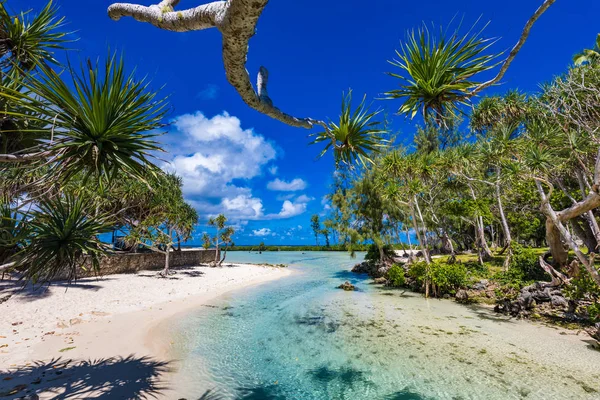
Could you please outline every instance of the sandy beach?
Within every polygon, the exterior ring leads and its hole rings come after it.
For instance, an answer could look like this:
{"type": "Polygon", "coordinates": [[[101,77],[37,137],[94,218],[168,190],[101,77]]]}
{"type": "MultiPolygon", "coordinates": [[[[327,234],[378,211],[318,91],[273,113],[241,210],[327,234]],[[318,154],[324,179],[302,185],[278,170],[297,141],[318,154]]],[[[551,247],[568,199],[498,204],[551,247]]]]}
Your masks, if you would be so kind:
{"type": "Polygon", "coordinates": [[[176,315],[204,305],[224,293],[286,276],[291,273],[287,269],[253,265],[233,264],[220,268],[199,267],[174,269],[175,273],[167,278],[159,278],[155,271],[82,279],[69,286],[64,282],[55,282],[50,286],[35,290],[20,290],[13,281],[0,281],[0,394],[0,398],[19,398],[35,393],[41,398],[94,398],[110,392],[114,398],[133,398],[153,395],[168,398],[168,376],[177,366],[175,361],[169,359],[170,338],[165,335],[163,327],[176,315]]]}

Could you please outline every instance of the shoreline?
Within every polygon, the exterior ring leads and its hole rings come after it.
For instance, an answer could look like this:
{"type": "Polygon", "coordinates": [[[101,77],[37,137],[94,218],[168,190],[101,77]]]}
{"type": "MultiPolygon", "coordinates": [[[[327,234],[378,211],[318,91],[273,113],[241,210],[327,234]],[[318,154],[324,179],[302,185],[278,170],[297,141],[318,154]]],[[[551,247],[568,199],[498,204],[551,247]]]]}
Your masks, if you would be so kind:
{"type": "Polygon", "coordinates": [[[81,279],[65,292],[61,283],[51,285],[49,289],[52,293],[31,299],[32,291],[17,292],[0,306],[3,317],[0,326],[0,396],[21,396],[36,393],[40,399],[52,398],[69,386],[69,399],[100,395],[109,392],[118,397],[152,396],[167,397],[169,392],[168,385],[177,367],[177,361],[170,358],[171,338],[167,328],[170,322],[229,292],[289,276],[293,272],[285,268],[278,268],[249,264],[229,264],[221,268],[199,267],[175,269],[176,274],[165,279],[157,278],[155,271],[144,271],[139,274],[110,275],[98,279],[81,279]],[[81,286],[99,283],[102,287],[85,294],[81,286]],[[125,382],[110,384],[112,377],[125,382]],[[93,304],[103,298],[107,304],[93,304]],[[112,296],[121,295],[125,300],[116,299],[112,296]]]}

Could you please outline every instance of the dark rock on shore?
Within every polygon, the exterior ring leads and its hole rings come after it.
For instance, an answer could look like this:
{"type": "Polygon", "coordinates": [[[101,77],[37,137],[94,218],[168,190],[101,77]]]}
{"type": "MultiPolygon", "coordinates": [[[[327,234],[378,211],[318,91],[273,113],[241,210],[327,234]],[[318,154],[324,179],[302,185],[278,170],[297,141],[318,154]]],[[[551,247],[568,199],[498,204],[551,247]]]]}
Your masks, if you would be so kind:
{"type": "Polygon", "coordinates": [[[469,301],[469,296],[466,290],[462,289],[458,290],[455,296],[456,300],[459,302],[465,303],[469,301]]]}
{"type": "Polygon", "coordinates": [[[531,315],[532,310],[536,310],[537,313],[542,312],[549,314],[559,311],[564,311],[569,314],[572,308],[570,303],[564,296],[561,290],[557,288],[547,286],[543,283],[538,282],[522,288],[517,298],[513,301],[505,299],[495,306],[495,311],[508,314],[515,316],[524,316],[526,317],[531,315]]]}
{"type": "Polygon", "coordinates": [[[345,282],[337,287],[337,288],[342,289],[345,291],[353,291],[357,290],[355,286],[349,282],[347,281],[345,281],[345,282]]]}
{"type": "Polygon", "coordinates": [[[375,278],[385,277],[390,267],[386,265],[382,266],[374,262],[365,261],[355,265],[351,270],[351,272],[356,273],[367,273],[370,277],[375,278]]]}
{"type": "Polygon", "coordinates": [[[375,278],[373,283],[376,284],[386,284],[387,282],[386,278],[384,277],[377,277],[379,278],[375,278]]]}

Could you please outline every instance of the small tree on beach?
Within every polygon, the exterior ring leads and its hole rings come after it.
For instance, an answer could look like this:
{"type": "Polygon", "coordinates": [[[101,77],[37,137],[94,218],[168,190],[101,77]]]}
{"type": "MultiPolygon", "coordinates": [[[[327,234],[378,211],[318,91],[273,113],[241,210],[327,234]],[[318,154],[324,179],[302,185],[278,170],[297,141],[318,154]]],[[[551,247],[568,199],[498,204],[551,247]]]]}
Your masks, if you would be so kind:
{"type": "Polygon", "coordinates": [[[208,225],[215,228],[217,233],[212,238],[208,233],[204,233],[202,238],[204,248],[208,248],[214,245],[216,250],[215,253],[215,259],[212,266],[221,266],[226,258],[228,247],[233,244],[232,237],[235,232],[234,228],[230,226],[226,226],[227,219],[224,214],[220,214],[216,217],[209,219],[208,225]],[[220,253],[219,248],[224,245],[222,258],[220,258],[220,253]]]}
{"type": "Polygon", "coordinates": [[[319,216],[318,214],[314,214],[311,218],[311,227],[314,233],[316,244],[316,246],[319,246],[319,235],[321,232],[321,228],[319,216]]]}
{"type": "Polygon", "coordinates": [[[165,255],[165,266],[160,275],[164,276],[168,275],[170,266],[170,256],[172,248],[184,238],[188,239],[198,219],[197,212],[183,200],[181,189],[182,182],[180,177],[173,174],[159,174],[157,180],[154,184],[156,188],[151,194],[145,218],[135,222],[127,236],[126,241],[134,245],[140,245],[165,255]]]}

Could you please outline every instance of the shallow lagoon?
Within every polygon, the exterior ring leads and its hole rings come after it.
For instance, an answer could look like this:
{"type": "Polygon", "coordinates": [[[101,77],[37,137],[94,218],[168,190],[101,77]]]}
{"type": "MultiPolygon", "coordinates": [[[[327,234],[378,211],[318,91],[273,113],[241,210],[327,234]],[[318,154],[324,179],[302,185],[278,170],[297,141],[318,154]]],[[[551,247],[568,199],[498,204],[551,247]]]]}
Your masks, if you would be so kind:
{"type": "Polygon", "coordinates": [[[179,398],[197,399],[208,390],[219,399],[582,399],[600,399],[600,352],[592,349],[585,335],[503,317],[484,308],[463,306],[448,300],[429,300],[408,291],[390,290],[373,285],[367,277],[350,273],[349,268],[358,261],[345,253],[315,252],[271,252],[260,254],[234,252],[228,254],[228,262],[287,263],[297,272],[291,276],[259,286],[232,293],[173,323],[174,353],[181,364],[172,384],[179,398]],[[345,292],[334,287],[347,279],[359,287],[359,292],[345,292]]]}

